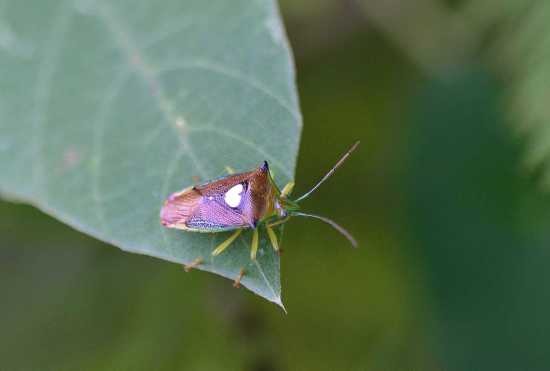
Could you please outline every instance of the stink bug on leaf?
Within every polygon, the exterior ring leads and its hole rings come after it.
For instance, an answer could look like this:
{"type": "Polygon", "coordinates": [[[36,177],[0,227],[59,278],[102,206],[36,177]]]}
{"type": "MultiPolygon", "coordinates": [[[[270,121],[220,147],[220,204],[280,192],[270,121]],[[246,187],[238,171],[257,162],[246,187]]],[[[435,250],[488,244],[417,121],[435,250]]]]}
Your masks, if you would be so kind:
{"type": "Polygon", "coordinates": [[[274,181],[266,161],[257,169],[247,172],[236,174],[231,174],[220,179],[196,186],[192,186],[173,194],[165,201],[160,214],[161,223],[166,227],[179,229],[192,232],[214,233],[235,230],[233,234],[212,251],[212,255],[217,255],[224,251],[240,234],[245,229],[253,229],[251,245],[251,259],[255,259],[258,248],[258,231],[260,227],[264,227],[274,249],[278,251],[279,247],[276,235],[273,228],[286,222],[291,216],[298,216],[315,218],[325,222],[333,227],[349,240],[352,246],[356,247],[357,243],[350,233],[330,219],[320,216],[301,212],[298,203],[316,190],[323,182],[329,178],[359,144],[357,141],[342,157],[326,175],[309,191],[295,200],[288,199],[294,185],[293,181],[289,183],[280,190],[274,181]]]}

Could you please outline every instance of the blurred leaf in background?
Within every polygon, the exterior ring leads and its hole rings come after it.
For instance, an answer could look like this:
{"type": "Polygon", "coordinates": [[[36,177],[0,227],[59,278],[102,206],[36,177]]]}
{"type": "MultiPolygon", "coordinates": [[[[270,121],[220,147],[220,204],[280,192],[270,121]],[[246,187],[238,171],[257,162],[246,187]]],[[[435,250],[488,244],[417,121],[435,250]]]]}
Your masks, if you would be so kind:
{"type": "Polygon", "coordinates": [[[530,169],[541,169],[541,182],[547,189],[550,184],[550,109],[548,103],[550,99],[550,5],[548,1],[535,0],[523,2],[507,2],[506,11],[495,21],[501,30],[497,38],[491,56],[502,71],[506,85],[510,90],[507,95],[507,103],[511,106],[512,121],[526,142],[526,162],[530,169]]]}
{"type": "MultiPolygon", "coordinates": [[[[550,256],[548,247],[535,242],[522,228],[523,198],[534,191],[533,186],[520,177],[520,148],[506,129],[504,112],[499,112],[499,85],[483,71],[465,72],[447,83],[435,83],[427,86],[423,95],[416,102],[414,129],[412,133],[409,182],[411,202],[410,216],[415,246],[424,263],[433,295],[435,312],[433,323],[443,368],[449,370],[479,369],[492,370],[545,370],[550,364],[550,356],[546,350],[550,337],[550,322],[541,314],[550,311],[550,295],[544,293],[543,285],[549,278],[547,266],[550,256]]],[[[540,195],[535,195],[538,200],[550,210],[550,203],[540,195]]]]}

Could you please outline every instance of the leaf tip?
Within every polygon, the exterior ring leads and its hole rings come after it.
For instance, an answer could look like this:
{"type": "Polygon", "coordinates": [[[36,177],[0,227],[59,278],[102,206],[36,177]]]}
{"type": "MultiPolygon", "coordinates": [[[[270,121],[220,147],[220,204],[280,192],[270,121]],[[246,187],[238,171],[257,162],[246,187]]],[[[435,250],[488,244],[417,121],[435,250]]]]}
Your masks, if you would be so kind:
{"type": "Polygon", "coordinates": [[[288,313],[282,301],[282,299],[280,295],[272,300],[272,302],[276,304],[283,310],[285,314],[289,314],[288,313]]]}

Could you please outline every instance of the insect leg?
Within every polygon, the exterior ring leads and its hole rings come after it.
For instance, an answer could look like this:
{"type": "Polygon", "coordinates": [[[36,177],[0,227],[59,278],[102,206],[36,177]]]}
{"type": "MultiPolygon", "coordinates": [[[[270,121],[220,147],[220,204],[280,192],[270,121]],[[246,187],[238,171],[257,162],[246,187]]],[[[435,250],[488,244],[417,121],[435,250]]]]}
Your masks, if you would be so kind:
{"type": "Polygon", "coordinates": [[[270,225],[266,225],[266,229],[268,234],[268,236],[271,242],[273,249],[278,252],[279,251],[279,247],[276,234],[275,233],[271,227],[270,225]]]}
{"type": "Polygon", "coordinates": [[[198,266],[203,263],[203,258],[201,257],[199,257],[195,259],[189,264],[188,265],[184,265],[184,268],[185,272],[189,272],[190,271],[198,266]]]}
{"type": "Polygon", "coordinates": [[[281,192],[281,197],[285,197],[286,198],[292,191],[294,187],[295,183],[291,181],[292,182],[287,183],[283,188],[281,192]]]}
{"type": "Polygon", "coordinates": [[[212,255],[215,256],[219,255],[222,252],[241,234],[242,230],[243,229],[237,229],[230,237],[220,244],[212,251],[212,255]]]}
{"type": "Polygon", "coordinates": [[[242,279],[242,278],[245,274],[245,272],[244,268],[241,268],[239,273],[237,277],[234,282],[233,286],[236,288],[238,288],[240,287],[240,283],[242,279]]]}
{"type": "Polygon", "coordinates": [[[259,241],[258,229],[256,228],[257,229],[253,229],[253,233],[251,245],[251,254],[250,256],[253,261],[254,259],[255,261],[259,243],[258,239],[259,241]]]}
{"type": "Polygon", "coordinates": [[[272,227],[277,226],[286,222],[290,219],[290,216],[287,216],[277,221],[267,225],[270,227],[272,227]]]}

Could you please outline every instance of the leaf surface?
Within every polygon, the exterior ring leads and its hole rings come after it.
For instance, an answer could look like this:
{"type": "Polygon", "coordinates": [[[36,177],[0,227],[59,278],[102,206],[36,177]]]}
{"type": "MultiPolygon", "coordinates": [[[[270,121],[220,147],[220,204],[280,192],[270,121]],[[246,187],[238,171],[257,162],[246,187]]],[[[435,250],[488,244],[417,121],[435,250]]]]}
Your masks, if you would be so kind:
{"type": "Polygon", "coordinates": [[[199,268],[233,279],[243,266],[246,272],[242,285],[269,300],[282,305],[279,271],[279,257],[272,251],[263,233],[256,263],[249,259],[250,233],[245,233],[223,255],[213,258],[209,252],[228,234],[200,234],[164,229],[159,222],[159,210],[167,195],[193,184],[195,176],[204,181],[223,175],[226,165],[241,171],[249,170],[267,159],[280,186],[293,178],[301,126],[291,54],[276,5],[273,1],[215,0],[208,1],[166,0],[152,2],[75,0],[27,1],[0,1],[0,191],[3,197],[30,203],[79,230],[128,251],[148,255],[187,265],[199,256],[206,260],[199,268]]]}

